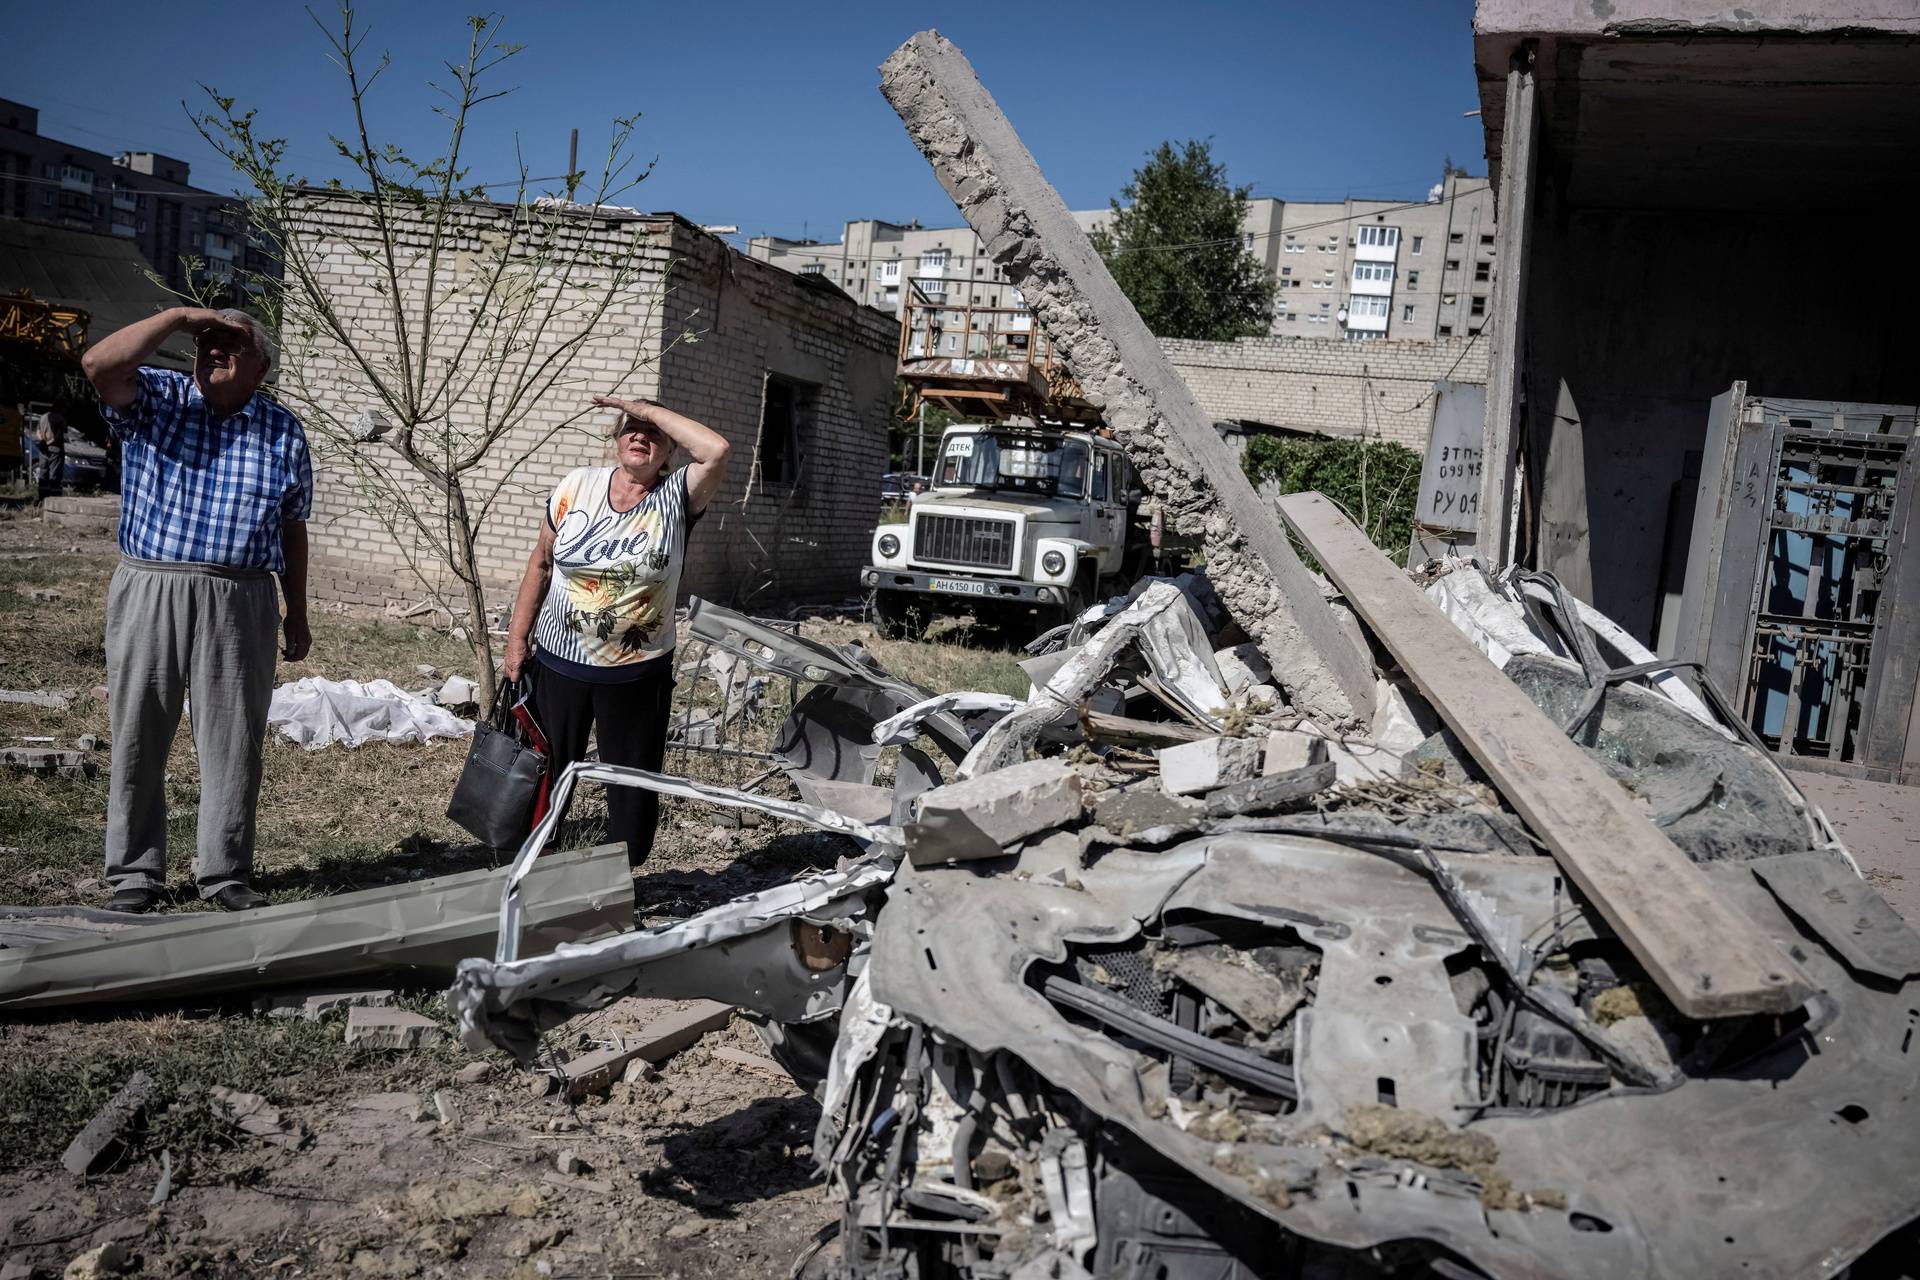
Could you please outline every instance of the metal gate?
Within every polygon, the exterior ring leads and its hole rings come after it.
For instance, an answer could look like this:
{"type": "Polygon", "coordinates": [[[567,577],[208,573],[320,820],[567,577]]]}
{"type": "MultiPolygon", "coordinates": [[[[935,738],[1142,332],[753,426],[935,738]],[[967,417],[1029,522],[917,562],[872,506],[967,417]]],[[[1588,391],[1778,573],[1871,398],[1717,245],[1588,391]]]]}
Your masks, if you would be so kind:
{"type": "Polygon", "coordinates": [[[1891,781],[1920,781],[1920,726],[1913,720],[1916,673],[1920,666],[1920,551],[1909,532],[1917,471],[1916,408],[1748,397],[1741,383],[1713,403],[1677,646],[1702,662],[1756,733],[1797,767],[1891,781]]]}

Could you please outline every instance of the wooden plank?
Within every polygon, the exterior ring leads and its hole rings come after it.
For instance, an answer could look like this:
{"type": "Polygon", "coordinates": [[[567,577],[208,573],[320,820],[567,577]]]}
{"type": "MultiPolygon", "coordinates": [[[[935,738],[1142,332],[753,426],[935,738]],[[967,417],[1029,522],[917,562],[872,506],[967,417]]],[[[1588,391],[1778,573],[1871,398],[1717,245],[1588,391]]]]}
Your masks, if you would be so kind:
{"type": "Polygon", "coordinates": [[[1548,847],[1557,863],[1610,925],[1677,1009],[1693,1019],[1790,1011],[1816,989],[1810,979],[1755,923],[1717,896],[1701,871],[1652,822],[1644,809],[1460,633],[1430,600],[1321,494],[1309,492],[1280,498],[1280,510],[1354,608],[1525,821],[1548,847]]]}
{"type": "Polygon", "coordinates": [[[710,1000],[697,1000],[680,1009],[672,1009],[654,1018],[635,1035],[624,1038],[620,1044],[581,1055],[558,1067],[554,1073],[569,1096],[577,1097],[589,1092],[604,1092],[636,1057],[655,1065],[692,1044],[707,1032],[724,1028],[733,1016],[734,1006],[710,1000]]]}

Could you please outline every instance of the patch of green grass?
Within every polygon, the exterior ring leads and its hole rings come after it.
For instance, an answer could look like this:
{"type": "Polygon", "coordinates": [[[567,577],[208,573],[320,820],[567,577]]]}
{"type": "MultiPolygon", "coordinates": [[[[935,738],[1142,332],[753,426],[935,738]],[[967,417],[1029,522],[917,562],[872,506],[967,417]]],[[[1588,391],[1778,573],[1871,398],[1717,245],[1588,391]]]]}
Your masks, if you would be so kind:
{"type": "Polygon", "coordinates": [[[1008,643],[1000,633],[963,619],[940,624],[923,640],[893,640],[878,634],[871,627],[836,621],[809,623],[805,635],[835,645],[856,639],[888,672],[938,693],[962,690],[997,692],[1024,698],[1031,685],[1017,663],[1027,655],[1018,647],[1008,643]]]}
{"type": "MultiPolygon", "coordinates": [[[[207,1100],[206,1089],[216,1085],[265,1095],[274,1105],[292,1105],[323,1097],[340,1087],[346,1073],[388,1069],[415,1074],[451,1066],[458,1052],[447,1046],[404,1054],[345,1044],[342,1013],[316,1022],[216,1011],[195,1010],[124,1018],[114,1023],[115,1036],[95,1038],[96,1047],[78,1049],[63,1036],[34,1034],[41,1029],[31,1024],[8,1027],[0,1040],[0,1170],[47,1166],[136,1070],[145,1070],[157,1086],[143,1124],[131,1139],[128,1159],[171,1149],[177,1159],[231,1144],[237,1135],[207,1100]]],[[[415,1011],[445,1019],[438,995],[419,995],[396,1002],[415,1011]]],[[[363,1074],[350,1087],[370,1088],[363,1074]]]]}

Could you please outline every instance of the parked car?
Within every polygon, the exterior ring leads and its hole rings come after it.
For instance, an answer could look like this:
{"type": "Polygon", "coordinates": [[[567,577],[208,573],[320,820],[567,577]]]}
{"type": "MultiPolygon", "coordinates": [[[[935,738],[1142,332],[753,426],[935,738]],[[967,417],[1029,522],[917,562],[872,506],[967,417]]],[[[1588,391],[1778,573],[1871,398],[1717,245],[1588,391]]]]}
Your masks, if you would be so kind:
{"type": "Polygon", "coordinates": [[[108,488],[108,454],[105,448],[90,441],[75,428],[69,427],[66,434],[65,457],[62,480],[66,488],[93,489],[108,488]]]}

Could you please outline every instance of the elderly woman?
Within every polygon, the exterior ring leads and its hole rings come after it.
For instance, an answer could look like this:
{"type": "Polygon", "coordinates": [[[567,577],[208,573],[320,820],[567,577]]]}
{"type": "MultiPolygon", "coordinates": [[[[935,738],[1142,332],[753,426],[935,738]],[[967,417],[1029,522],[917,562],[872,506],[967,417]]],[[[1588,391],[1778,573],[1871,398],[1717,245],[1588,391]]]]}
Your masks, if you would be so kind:
{"type": "MultiPolygon", "coordinates": [[[[548,739],[555,773],[583,757],[592,731],[603,763],[658,770],[662,764],[671,699],[676,600],[688,533],[721,483],[729,454],[728,441],[706,426],[654,403],[599,396],[592,403],[619,411],[611,431],[616,466],[575,469],[556,484],[516,599],[504,663],[508,679],[518,679],[532,661],[541,668],[533,677],[533,712],[548,739]],[[688,466],[667,470],[676,445],[687,451],[688,466]]],[[[617,786],[608,791],[611,836],[627,843],[630,864],[638,866],[651,850],[658,813],[657,793],[617,786]]]]}

